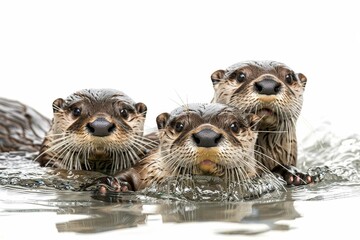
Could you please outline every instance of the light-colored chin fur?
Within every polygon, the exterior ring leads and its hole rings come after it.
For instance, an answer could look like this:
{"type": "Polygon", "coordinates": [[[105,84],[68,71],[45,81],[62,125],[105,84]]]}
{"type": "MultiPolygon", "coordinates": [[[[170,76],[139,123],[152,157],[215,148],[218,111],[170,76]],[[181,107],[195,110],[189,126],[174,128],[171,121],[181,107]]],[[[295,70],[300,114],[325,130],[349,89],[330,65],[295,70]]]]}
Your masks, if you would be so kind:
{"type": "MultiPolygon", "coordinates": [[[[242,141],[242,150],[236,151],[231,147],[227,148],[219,147],[208,148],[196,147],[194,148],[190,142],[185,141],[185,146],[182,151],[178,149],[172,152],[164,144],[163,146],[162,155],[159,161],[160,164],[164,166],[165,172],[173,177],[179,177],[184,174],[216,176],[221,178],[229,184],[233,181],[242,181],[253,178],[257,175],[257,165],[254,154],[254,148],[257,132],[251,132],[253,141],[246,141],[250,136],[244,136],[244,141],[242,141]],[[181,154],[187,154],[186,156],[181,154]]],[[[228,143],[223,145],[230,145],[233,143],[227,142],[228,143]]]]}

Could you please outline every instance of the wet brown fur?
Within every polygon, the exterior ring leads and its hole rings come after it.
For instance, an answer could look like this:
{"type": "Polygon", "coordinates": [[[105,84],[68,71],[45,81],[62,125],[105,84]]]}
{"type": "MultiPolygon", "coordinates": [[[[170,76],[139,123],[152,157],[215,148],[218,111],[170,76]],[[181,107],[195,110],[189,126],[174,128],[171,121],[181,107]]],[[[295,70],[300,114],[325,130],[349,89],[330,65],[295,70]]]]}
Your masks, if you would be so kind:
{"type": "Polygon", "coordinates": [[[50,128],[50,120],[31,107],[26,105],[21,102],[14,100],[4,98],[0,98],[0,152],[19,151],[35,152],[39,150],[46,133],[50,128]]]}
{"type": "Polygon", "coordinates": [[[271,170],[278,166],[296,166],[297,160],[297,147],[296,130],[295,126],[301,110],[303,101],[303,94],[307,80],[305,76],[300,73],[296,73],[286,65],[275,61],[249,61],[235,64],[224,70],[219,70],[214,72],[211,77],[215,92],[212,102],[227,104],[238,107],[245,113],[255,113],[261,117],[258,127],[259,130],[255,148],[255,155],[257,160],[264,166],[271,170]],[[255,89],[255,84],[265,78],[275,80],[279,85],[279,93],[272,95],[260,94],[255,89]]]}
{"type": "Polygon", "coordinates": [[[113,172],[130,167],[137,161],[146,154],[148,148],[152,143],[143,137],[143,128],[147,109],[145,104],[141,103],[136,103],[124,93],[120,91],[112,89],[85,89],[74,93],[65,99],[59,98],[53,102],[53,110],[54,114],[50,130],[47,134],[43,142],[37,160],[41,166],[49,166],[67,169],[94,170],[104,172],[113,172]],[[89,130],[88,124],[99,118],[105,119],[113,125],[112,133],[107,136],[94,136],[89,130]]]}
{"type": "Polygon", "coordinates": [[[170,113],[162,113],[157,118],[157,124],[159,131],[160,146],[145,158],[129,169],[123,171],[116,175],[117,178],[130,184],[130,190],[139,190],[154,184],[164,183],[168,180],[185,175],[207,175],[220,177],[228,183],[241,181],[252,178],[258,174],[258,166],[254,157],[254,146],[257,136],[256,129],[256,123],[259,119],[256,115],[250,114],[245,117],[237,108],[221,104],[207,103],[209,104],[192,104],[180,107],[170,113]],[[194,140],[194,135],[204,129],[210,129],[222,136],[216,147],[199,147],[194,140]],[[203,163],[209,159],[211,162],[210,166],[204,166],[203,163]],[[237,128],[231,124],[236,124],[237,128]]]}

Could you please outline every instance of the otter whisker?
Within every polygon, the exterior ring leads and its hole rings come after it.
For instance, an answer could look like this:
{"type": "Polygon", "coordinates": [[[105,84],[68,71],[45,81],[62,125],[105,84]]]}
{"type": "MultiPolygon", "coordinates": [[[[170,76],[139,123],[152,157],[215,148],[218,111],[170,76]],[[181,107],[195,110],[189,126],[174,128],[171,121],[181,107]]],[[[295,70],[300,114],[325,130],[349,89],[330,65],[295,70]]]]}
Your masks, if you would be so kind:
{"type": "Polygon", "coordinates": [[[111,159],[113,159],[111,167],[111,172],[115,172],[116,170],[120,168],[121,170],[122,168],[121,163],[119,161],[118,155],[116,151],[111,151],[111,159]]]}
{"type": "MultiPolygon", "coordinates": [[[[263,154],[259,152],[256,153],[261,154],[268,159],[269,159],[276,162],[276,163],[284,169],[287,169],[287,167],[280,162],[273,159],[268,156],[263,154]]],[[[272,174],[271,170],[266,167],[263,163],[259,162],[258,161],[259,166],[262,166],[261,170],[266,172],[270,174],[272,174]]],[[[291,172],[289,172],[291,175],[296,177],[296,175],[291,172]]],[[[306,182],[302,179],[299,180],[304,183],[306,182]]]]}
{"type": "Polygon", "coordinates": [[[260,133],[269,133],[280,134],[287,133],[287,131],[281,130],[277,131],[273,130],[265,130],[267,131],[263,130],[257,130],[253,132],[260,133]]]}
{"type": "Polygon", "coordinates": [[[90,151],[87,148],[83,147],[82,147],[79,152],[80,152],[83,160],[83,162],[79,161],[81,160],[78,161],[80,165],[80,169],[82,164],[83,166],[84,164],[84,168],[87,170],[91,170],[92,169],[87,167],[90,167],[88,160],[88,155],[86,154],[90,151]]]}
{"type": "Polygon", "coordinates": [[[134,137],[133,140],[133,144],[136,144],[134,145],[139,146],[139,148],[143,149],[147,149],[151,148],[150,149],[154,148],[158,146],[158,143],[156,141],[143,139],[144,138],[138,138],[134,137]]]}
{"type": "Polygon", "coordinates": [[[129,160],[128,161],[129,156],[128,156],[127,152],[121,151],[117,152],[119,153],[121,157],[120,164],[120,169],[126,169],[128,164],[127,164],[129,160]]]}
{"type": "Polygon", "coordinates": [[[74,169],[77,170],[77,166],[76,163],[78,160],[78,152],[73,151],[73,146],[72,149],[64,152],[65,154],[62,159],[62,162],[65,167],[65,169],[70,170],[74,169]],[[75,165],[74,163],[75,161],[75,165]]]}
{"type": "Polygon", "coordinates": [[[257,150],[254,150],[255,154],[257,154],[271,161],[276,162],[274,163],[281,165],[279,164],[283,164],[279,161],[278,161],[271,157],[257,150]]]}
{"type": "Polygon", "coordinates": [[[135,163],[138,159],[139,157],[138,156],[132,148],[131,147],[130,151],[125,152],[128,154],[128,162],[126,162],[130,165],[136,164],[135,163]]]}
{"type": "MultiPolygon", "coordinates": [[[[69,139],[65,139],[65,140],[56,144],[55,144],[51,147],[39,154],[34,160],[35,161],[39,160],[37,159],[48,153],[52,153],[54,149],[57,151],[59,150],[61,152],[63,148],[65,148],[70,145],[70,143],[69,139]]],[[[57,154],[55,154],[50,158],[49,162],[55,159],[54,157],[57,157],[57,154]]]]}
{"type": "Polygon", "coordinates": [[[73,146],[70,143],[64,147],[56,152],[57,154],[52,158],[55,160],[62,159],[58,163],[66,169],[68,169],[68,165],[67,164],[69,160],[67,157],[67,156],[71,150],[72,153],[73,146]]]}
{"type": "MultiPolygon", "coordinates": [[[[251,189],[256,189],[256,187],[252,181],[250,181],[251,179],[247,174],[247,172],[242,169],[235,169],[235,171],[239,177],[239,178],[243,180],[244,181],[238,180],[241,184],[244,184],[247,189],[253,188],[251,189]]],[[[240,189],[240,184],[239,187],[238,186],[240,192],[243,193],[243,189],[241,187],[240,189]]],[[[258,194],[255,191],[256,195],[258,194]]]]}
{"type": "MultiPolygon", "coordinates": [[[[120,160],[119,163],[120,161],[120,166],[118,166],[118,169],[126,169],[126,163],[128,161],[124,159],[128,159],[124,156],[124,152],[120,151],[117,151],[117,156],[120,156],[120,160]]],[[[116,166],[115,167],[116,169],[116,166]]]]}
{"type": "Polygon", "coordinates": [[[85,170],[92,170],[88,159],[89,159],[90,149],[91,148],[84,148],[83,150],[84,162],[85,170]]]}
{"type": "Polygon", "coordinates": [[[72,152],[71,156],[70,154],[67,156],[71,159],[71,163],[68,168],[69,170],[73,169],[78,170],[82,170],[82,162],[83,160],[85,164],[86,158],[84,158],[82,152],[83,147],[82,145],[74,151],[75,149],[68,152],[72,152]]]}
{"type": "Polygon", "coordinates": [[[78,160],[76,159],[78,156],[78,149],[76,149],[77,151],[75,151],[75,146],[68,146],[70,147],[62,152],[65,154],[60,156],[62,160],[61,159],[61,163],[65,166],[63,167],[68,170],[77,169],[76,163],[78,160]],[[77,154],[75,159],[74,155],[77,154]],[[75,161],[75,165],[74,163],[75,161]]]}
{"type": "Polygon", "coordinates": [[[129,165],[128,167],[132,166],[133,165],[139,160],[140,160],[140,157],[137,155],[135,153],[135,156],[133,151],[132,154],[129,159],[131,161],[128,161],[129,165]]]}
{"type": "Polygon", "coordinates": [[[144,148],[154,147],[158,146],[158,143],[156,141],[147,139],[146,138],[138,137],[134,137],[133,136],[132,141],[139,144],[140,145],[144,148]]]}
{"type": "Polygon", "coordinates": [[[132,146],[131,144],[130,148],[134,148],[134,150],[136,153],[136,155],[141,155],[143,154],[148,150],[149,146],[145,146],[145,143],[143,143],[140,141],[135,139],[134,138],[132,142],[131,140],[132,146]]]}
{"type": "Polygon", "coordinates": [[[164,163],[168,162],[167,167],[170,169],[177,175],[181,173],[182,172],[183,177],[187,174],[191,172],[192,171],[188,168],[191,166],[191,160],[187,159],[189,158],[184,158],[181,153],[184,150],[181,148],[179,148],[175,151],[171,151],[173,152],[169,153],[167,158],[164,158],[164,163]]]}
{"type": "Polygon", "coordinates": [[[63,158],[63,159],[67,160],[67,165],[66,169],[71,170],[73,169],[77,170],[81,170],[81,159],[80,161],[81,148],[82,146],[77,147],[73,146],[72,148],[68,150],[63,158]]]}
{"type": "Polygon", "coordinates": [[[166,154],[162,154],[160,158],[164,163],[170,171],[172,171],[176,172],[176,171],[178,167],[179,166],[183,164],[183,159],[177,157],[177,153],[181,151],[181,148],[178,149],[170,153],[170,152],[166,154]],[[172,160],[176,159],[175,160],[175,161],[172,160]]]}
{"type": "Polygon", "coordinates": [[[61,148],[65,145],[70,144],[69,142],[70,140],[68,136],[63,136],[63,137],[56,139],[50,142],[50,144],[48,145],[52,146],[48,148],[39,153],[34,159],[34,161],[36,161],[44,155],[45,155],[54,151],[56,152],[57,150],[61,148]]]}
{"type": "Polygon", "coordinates": [[[126,159],[123,152],[121,151],[116,151],[116,153],[118,161],[118,165],[114,167],[120,170],[121,169],[126,169],[126,161],[128,161],[124,159],[126,159]]]}
{"type": "MultiPolygon", "coordinates": [[[[135,191],[157,183],[166,183],[170,178],[177,180],[179,184],[185,183],[187,187],[197,183],[195,176],[202,175],[215,176],[222,180],[223,184],[221,188],[239,195],[234,197],[239,199],[244,192],[256,189],[256,182],[252,179],[261,177],[263,173],[271,170],[258,171],[262,168],[255,157],[264,153],[260,147],[257,151],[261,153],[254,155],[254,147],[257,135],[261,133],[252,130],[249,119],[243,118],[241,111],[236,108],[219,104],[209,104],[193,105],[189,104],[185,107],[180,107],[170,114],[163,114],[158,116],[159,135],[159,147],[132,168],[129,175],[126,170],[119,175],[125,174],[122,179],[134,178],[132,182],[141,182],[133,186],[135,191]],[[241,126],[241,132],[229,131],[229,123],[235,119],[241,126]],[[183,122],[185,118],[186,128],[177,128],[174,123],[183,122]],[[221,134],[221,142],[214,138],[221,134]]],[[[132,150],[128,152],[129,155],[142,149],[138,144],[143,139],[133,140],[132,150]]],[[[271,129],[260,129],[266,134],[271,134],[271,129]]],[[[246,110],[253,114],[253,108],[246,106],[246,110]]],[[[260,116],[265,119],[266,112],[260,116]]],[[[277,129],[277,135],[281,135],[280,130],[277,129]]],[[[262,193],[260,188],[258,194],[262,193]]],[[[256,124],[261,124],[261,120],[256,124]]]]}
{"type": "Polygon", "coordinates": [[[57,167],[68,169],[74,169],[99,170],[106,173],[109,169],[113,171],[123,167],[130,167],[146,153],[148,146],[156,147],[156,143],[143,137],[143,129],[147,108],[145,104],[135,102],[122,92],[114,89],[84,89],[70,95],[65,99],[56,99],[53,104],[54,113],[50,130],[47,133],[39,153],[35,160],[39,162],[41,166],[50,165],[57,167]]]}

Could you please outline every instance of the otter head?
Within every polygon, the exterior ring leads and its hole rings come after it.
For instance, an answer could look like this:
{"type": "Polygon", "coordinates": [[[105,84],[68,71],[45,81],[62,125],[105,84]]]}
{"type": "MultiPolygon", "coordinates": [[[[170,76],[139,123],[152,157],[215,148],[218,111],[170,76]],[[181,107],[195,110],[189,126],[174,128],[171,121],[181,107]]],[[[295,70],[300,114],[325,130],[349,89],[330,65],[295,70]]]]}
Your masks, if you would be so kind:
{"type": "MultiPolygon", "coordinates": [[[[56,157],[63,159],[63,165],[67,168],[81,169],[80,165],[91,165],[89,161],[96,161],[109,160],[113,165],[113,170],[117,170],[128,167],[138,158],[137,152],[145,151],[141,145],[143,130],[147,107],[144,103],[136,103],[130,98],[122,92],[112,89],[86,89],[74,93],[65,99],[59,98],[53,102],[53,110],[54,114],[52,127],[48,137],[51,138],[52,152],[55,152],[56,157]],[[80,166],[68,166],[71,162],[80,166]]],[[[92,169],[98,167],[88,167],[92,169]]]]}
{"type": "Polygon", "coordinates": [[[258,133],[254,132],[258,118],[255,114],[250,114],[244,117],[238,109],[227,105],[211,103],[213,104],[191,104],[176,109],[170,113],[162,113],[156,119],[159,130],[159,134],[161,154],[161,160],[164,164],[165,168],[174,176],[178,176],[183,174],[198,175],[208,175],[219,176],[229,181],[233,181],[251,177],[256,173],[256,163],[254,159],[254,146],[256,139],[258,133]]]}
{"type": "Polygon", "coordinates": [[[271,61],[250,61],[248,62],[242,62],[235,64],[224,70],[215,71],[211,76],[211,78],[215,92],[212,102],[222,103],[235,106],[246,112],[254,113],[262,117],[259,128],[276,128],[284,122],[290,122],[295,123],[301,111],[303,99],[303,94],[307,79],[302,73],[296,73],[291,69],[282,63],[271,61]]]}

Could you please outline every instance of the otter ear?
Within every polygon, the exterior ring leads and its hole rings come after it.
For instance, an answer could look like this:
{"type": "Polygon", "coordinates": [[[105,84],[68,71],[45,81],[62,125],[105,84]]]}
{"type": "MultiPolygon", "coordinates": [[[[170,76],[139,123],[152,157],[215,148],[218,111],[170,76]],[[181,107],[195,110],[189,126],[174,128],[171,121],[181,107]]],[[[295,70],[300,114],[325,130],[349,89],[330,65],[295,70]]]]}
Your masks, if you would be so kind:
{"type": "Polygon", "coordinates": [[[157,126],[159,130],[165,128],[166,124],[166,123],[170,117],[170,114],[168,113],[163,113],[159,115],[158,115],[156,119],[157,125],[157,126]]]}
{"type": "Polygon", "coordinates": [[[305,88],[307,80],[306,76],[305,75],[301,73],[297,73],[296,75],[299,80],[300,80],[301,84],[303,87],[304,88],[305,88]]]}
{"type": "Polygon", "coordinates": [[[145,115],[146,117],[147,107],[144,103],[140,102],[135,104],[135,108],[139,113],[143,113],[144,117],[145,115]]]}
{"type": "Polygon", "coordinates": [[[246,116],[246,120],[247,119],[249,123],[250,129],[254,131],[257,130],[258,130],[258,124],[260,120],[260,117],[258,115],[254,114],[250,114],[246,116]]]}
{"type": "Polygon", "coordinates": [[[54,100],[52,106],[54,114],[55,113],[59,111],[61,109],[62,109],[65,102],[65,100],[61,98],[57,98],[59,99],[54,100]]]}
{"type": "Polygon", "coordinates": [[[214,72],[211,76],[211,78],[213,85],[216,85],[222,78],[223,80],[224,74],[225,76],[225,71],[223,70],[218,70],[214,72]]]}

